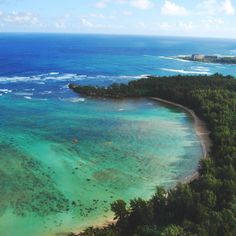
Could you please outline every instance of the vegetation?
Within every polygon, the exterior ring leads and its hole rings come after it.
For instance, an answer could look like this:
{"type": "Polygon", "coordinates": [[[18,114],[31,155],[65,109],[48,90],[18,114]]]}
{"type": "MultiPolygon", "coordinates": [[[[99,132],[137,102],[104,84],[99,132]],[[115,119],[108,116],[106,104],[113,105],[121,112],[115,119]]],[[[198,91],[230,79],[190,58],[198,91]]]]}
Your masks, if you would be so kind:
{"type": "Polygon", "coordinates": [[[213,142],[212,151],[209,158],[201,160],[199,167],[199,178],[188,184],[183,184],[179,183],[174,189],[166,190],[162,187],[158,187],[153,197],[147,201],[140,199],[133,199],[128,205],[122,200],[117,201],[112,204],[111,209],[114,213],[118,222],[102,229],[87,229],[81,236],[236,236],[236,79],[229,76],[225,77],[219,74],[209,76],[196,76],[152,77],[130,82],[127,85],[123,84],[114,84],[107,88],[92,87],[88,86],[84,87],[70,84],[70,88],[77,92],[90,96],[115,98],[134,97],[158,97],[182,104],[192,109],[206,122],[208,127],[211,132],[211,138],[213,142]]]}
{"type": "Polygon", "coordinates": [[[236,57],[230,57],[232,56],[224,57],[210,56],[206,56],[202,59],[195,59],[197,58],[193,59],[192,57],[188,56],[183,56],[185,57],[179,57],[177,58],[189,61],[196,61],[208,63],[212,63],[229,64],[236,64],[236,57]]]}

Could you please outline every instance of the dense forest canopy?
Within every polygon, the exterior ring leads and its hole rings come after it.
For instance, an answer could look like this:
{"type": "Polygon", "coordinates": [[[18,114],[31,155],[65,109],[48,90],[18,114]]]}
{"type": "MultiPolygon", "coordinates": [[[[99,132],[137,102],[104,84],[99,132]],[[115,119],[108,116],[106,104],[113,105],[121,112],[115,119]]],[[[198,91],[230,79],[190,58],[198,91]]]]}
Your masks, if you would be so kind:
{"type": "Polygon", "coordinates": [[[108,87],[95,87],[89,86],[69,85],[69,87],[79,94],[96,97],[120,98],[133,97],[157,97],[181,104],[194,110],[199,117],[205,121],[208,127],[211,132],[210,136],[213,142],[212,150],[208,158],[201,160],[199,167],[199,178],[188,184],[179,183],[174,189],[166,190],[161,187],[157,187],[156,192],[150,200],[146,201],[142,199],[133,199],[129,204],[121,200],[117,201],[112,204],[111,209],[114,213],[117,220],[116,224],[108,226],[102,229],[90,228],[80,235],[85,236],[236,236],[236,79],[230,76],[223,76],[219,74],[210,76],[191,76],[153,77],[132,81],[127,84],[113,84],[108,87]]]}

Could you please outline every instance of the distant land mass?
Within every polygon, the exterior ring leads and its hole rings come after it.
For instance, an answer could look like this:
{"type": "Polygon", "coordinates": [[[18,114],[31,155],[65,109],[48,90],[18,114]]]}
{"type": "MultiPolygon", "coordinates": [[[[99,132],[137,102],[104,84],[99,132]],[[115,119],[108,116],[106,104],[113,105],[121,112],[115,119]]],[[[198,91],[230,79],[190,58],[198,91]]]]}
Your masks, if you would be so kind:
{"type": "Polygon", "coordinates": [[[234,56],[217,56],[213,55],[195,54],[191,54],[193,55],[185,56],[179,56],[176,58],[190,61],[204,62],[211,63],[230,64],[236,64],[236,57],[234,56]]]}

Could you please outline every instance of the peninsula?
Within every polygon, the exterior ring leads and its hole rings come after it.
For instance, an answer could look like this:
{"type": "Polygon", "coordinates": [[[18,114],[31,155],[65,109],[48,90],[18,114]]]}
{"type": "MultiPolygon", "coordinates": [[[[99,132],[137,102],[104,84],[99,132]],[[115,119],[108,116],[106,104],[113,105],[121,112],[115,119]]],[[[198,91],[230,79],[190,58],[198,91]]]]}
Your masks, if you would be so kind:
{"type": "Polygon", "coordinates": [[[229,64],[236,64],[236,57],[232,56],[218,56],[212,55],[196,54],[192,54],[194,55],[184,56],[179,56],[176,58],[189,61],[193,61],[209,63],[229,64]]]}
{"type": "Polygon", "coordinates": [[[111,209],[114,213],[117,222],[102,228],[90,228],[78,235],[85,236],[99,236],[103,235],[118,236],[181,236],[213,235],[217,236],[228,235],[236,235],[236,210],[235,206],[236,186],[236,163],[235,159],[236,149],[236,79],[231,76],[225,76],[218,74],[208,76],[190,76],[152,77],[129,82],[128,84],[113,84],[108,87],[81,86],[72,84],[68,86],[75,92],[85,96],[113,98],[113,99],[133,97],[154,97],[184,106],[194,111],[199,118],[206,122],[207,128],[209,129],[212,142],[211,152],[207,158],[201,160],[198,171],[199,175],[188,183],[180,183],[174,189],[166,190],[162,187],[158,187],[153,197],[149,200],[137,199],[131,200],[129,204],[120,199],[111,205],[111,209]]]}

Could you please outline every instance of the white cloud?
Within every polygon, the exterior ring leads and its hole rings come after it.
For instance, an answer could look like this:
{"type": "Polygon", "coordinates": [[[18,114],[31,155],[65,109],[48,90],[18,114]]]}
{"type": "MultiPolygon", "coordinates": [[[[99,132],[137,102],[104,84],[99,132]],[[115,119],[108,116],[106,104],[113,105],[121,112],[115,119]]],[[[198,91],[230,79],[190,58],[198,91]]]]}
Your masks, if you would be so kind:
{"type": "Polygon", "coordinates": [[[125,4],[127,1],[128,0],[115,0],[120,4],[125,4]]]}
{"type": "Polygon", "coordinates": [[[117,16],[115,15],[105,15],[101,13],[90,13],[92,14],[87,14],[89,15],[85,17],[88,18],[100,20],[104,20],[102,21],[107,20],[113,20],[117,19],[117,16]]]}
{"type": "Polygon", "coordinates": [[[191,21],[187,22],[179,21],[178,23],[178,27],[185,30],[189,30],[193,29],[193,22],[191,21]]]}
{"type": "Polygon", "coordinates": [[[86,18],[82,18],[81,21],[82,24],[87,27],[93,27],[94,26],[93,23],[92,23],[88,20],[86,18]]]}
{"type": "Polygon", "coordinates": [[[215,15],[223,13],[227,15],[234,15],[235,13],[235,9],[231,0],[205,0],[200,3],[202,4],[199,4],[197,8],[198,8],[200,14],[211,15],[215,15]]]}
{"type": "Polygon", "coordinates": [[[39,23],[39,17],[30,12],[24,13],[26,12],[20,13],[14,11],[11,13],[1,13],[1,17],[3,22],[8,23],[23,24],[27,24],[34,25],[39,23]]]}
{"type": "Polygon", "coordinates": [[[129,2],[131,6],[139,9],[144,10],[149,8],[153,5],[152,4],[150,0],[132,0],[129,2]]]}
{"type": "Polygon", "coordinates": [[[98,8],[106,8],[109,4],[113,3],[122,5],[126,4],[139,9],[144,10],[149,8],[153,5],[151,1],[149,0],[111,0],[100,0],[94,5],[98,8]]]}
{"type": "Polygon", "coordinates": [[[146,26],[144,22],[141,21],[137,23],[137,27],[135,28],[145,28],[146,26]]]}
{"type": "Polygon", "coordinates": [[[106,18],[103,14],[99,13],[95,14],[97,13],[92,13],[88,16],[95,18],[105,19],[106,18]]]}
{"type": "Polygon", "coordinates": [[[165,22],[161,22],[156,25],[159,30],[167,32],[169,33],[183,32],[191,32],[195,27],[194,23],[191,21],[180,21],[173,23],[165,22]]]}
{"type": "Polygon", "coordinates": [[[222,10],[228,15],[234,15],[235,11],[235,9],[233,5],[231,0],[224,0],[222,4],[222,10]]]}
{"type": "Polygon", "coordinates": [[[199,35],[203,36],[204,34],[207,35],[206,33],[209,32],[213,33],[217,31],[217,30],[221,30],[225,23],[223,19],[219,17],[219,18],[210,17],[205,19],[201,19],[196,22],[189,20],[191,21],[183,21],[181,20],[174,23],[175,22],[161,22],[156,24],[156,28],[160,34],[160,32],[162,32],[166,34],[179,35],[183,34],[186,35],[199,35]],[[205,33],[203,34],[199,34],[203,32],[205,33]]]}
{"type": "Polygon", "coordinates": [[[220,25],[224,23],[224,21],[220,18],[216,19],[208,19],[204,21],[207,22],[209,24],[219,24],[220,25]]]}
{"type": "Polygon", "coordinates": [[[158,28],[162,29],[160,30],[168,31],[172,29],[172,25],[166,22],[162,22],[158,24],[158,28]]]}
{"type": "Polygon", "coordinates": [[[210,19],[206,19],[202,20],[203,26],[203,27],[208,28],[210,27],[212,30],[212,27],[216,28],[223,25],[224,23],[224,21],[220,18],[215,18],[217,19],[213,18],[208,18],[210,19]]]}
{"type": "Polygon", "coordinates": [[[169,1],[165,1],[165,2],[161,10],[162,15],[175,16],[184,16],[188,15],[188,12],[186,8],[182,6],[176,4],[176,3],[169,1]]]}
{"type": "Polygon", "coordinates": [[[200,12],[201,14],[214,15],[216,12],[217,7],[217,3],[216,0],[205,0],[201,2],[197,7],[197,8],[200,12]]]}
{"type": "Polygon", "coordinates": [[[64,20],[58,20],[55,24],[56,28],[59,29],[65,29],[66,27],[66,25],[64,20]]]}
{"type": "Polygon", "coordinates": [[[97,8],[106,8],[108,3],[111,1],[108,0],[102,0],[100,1],[95,4],[97,8]]]}

